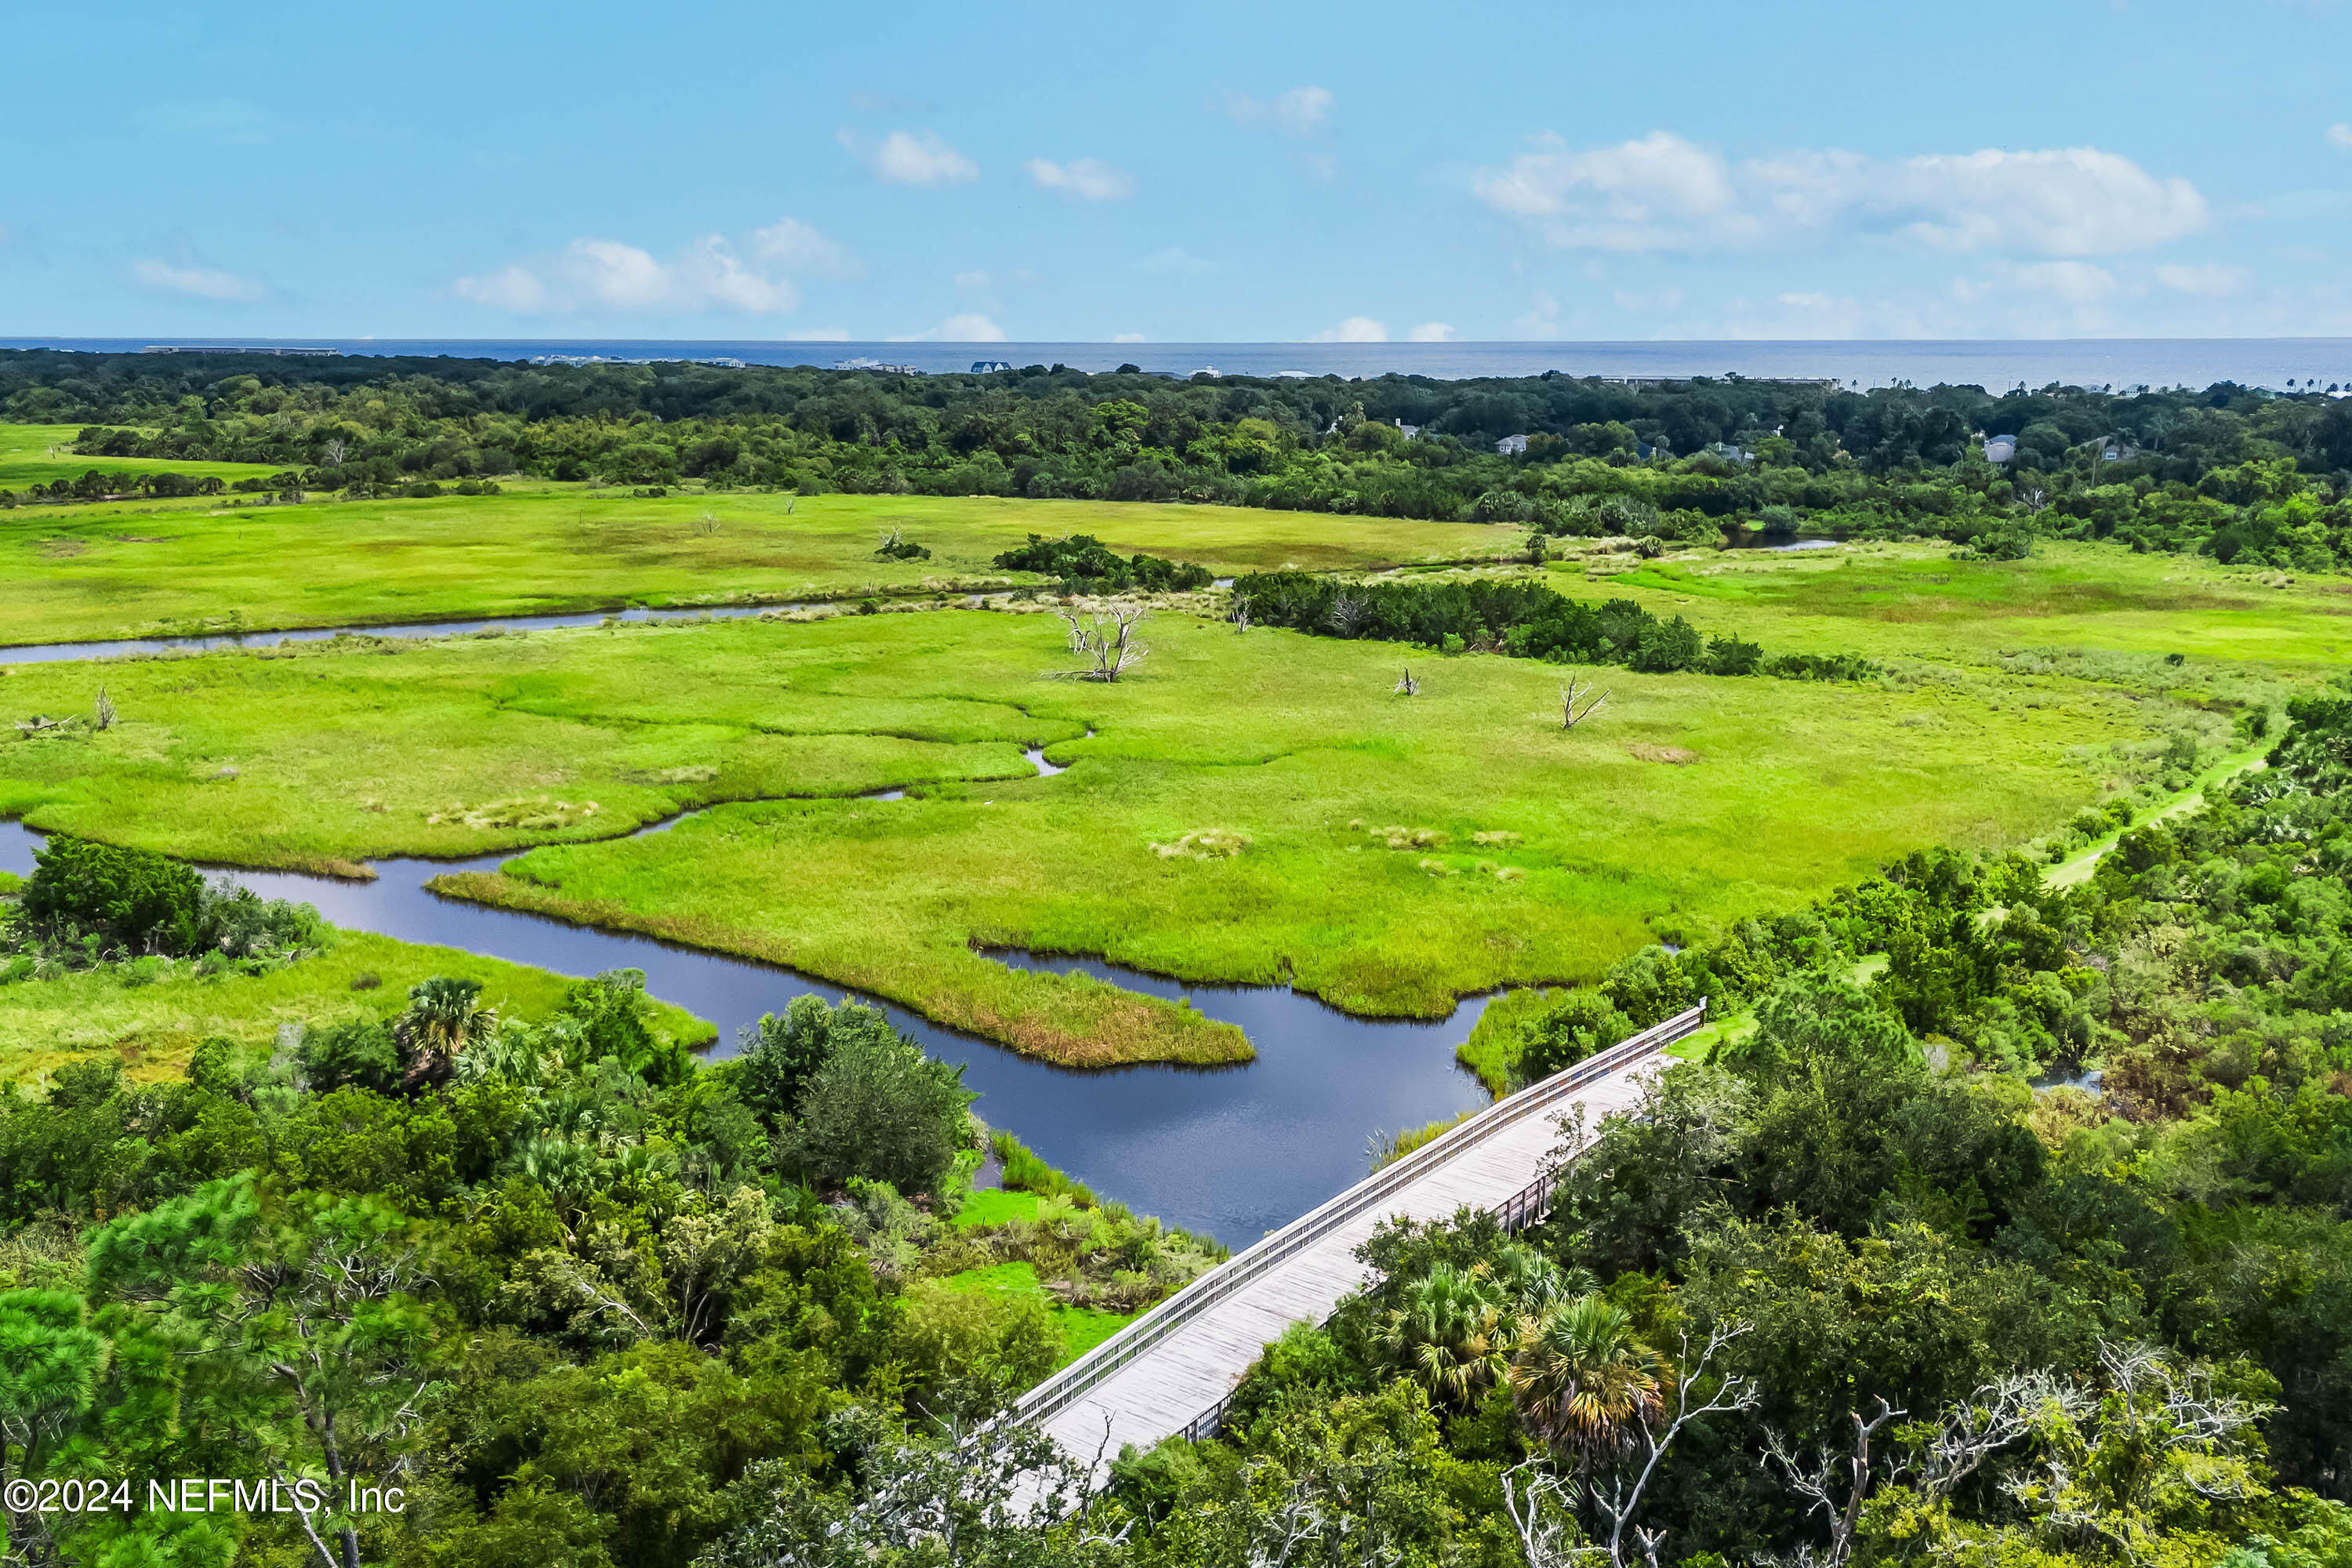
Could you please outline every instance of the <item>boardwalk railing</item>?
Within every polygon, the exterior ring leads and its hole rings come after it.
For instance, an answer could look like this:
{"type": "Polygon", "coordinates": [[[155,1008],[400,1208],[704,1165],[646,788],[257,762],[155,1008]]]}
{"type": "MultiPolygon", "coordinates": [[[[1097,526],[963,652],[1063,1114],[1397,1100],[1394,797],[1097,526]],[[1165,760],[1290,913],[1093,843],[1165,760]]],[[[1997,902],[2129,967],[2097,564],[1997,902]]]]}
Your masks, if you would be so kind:
{"type": "MultiPolygon", "coordinates": [[[[1544,1112],[1597,1080],[1654,1054],[1698,1027],[1706,1006],[1703,998],[1697,1005],[1495,1103],[1204,1274],[1024,1395],[1013,1412],[1016,1419],[1044,1422],[1161,1343],[1191,1321],[1297,1254],[1310,1248],[1427,1173],[1512,1124],[1544,1112]]],[[[1517,1227],[1548,1206],[1552,1178],[1547,1172],[1535,1184],[1508,1201],[1506,1221],[1517,1227]]]]}

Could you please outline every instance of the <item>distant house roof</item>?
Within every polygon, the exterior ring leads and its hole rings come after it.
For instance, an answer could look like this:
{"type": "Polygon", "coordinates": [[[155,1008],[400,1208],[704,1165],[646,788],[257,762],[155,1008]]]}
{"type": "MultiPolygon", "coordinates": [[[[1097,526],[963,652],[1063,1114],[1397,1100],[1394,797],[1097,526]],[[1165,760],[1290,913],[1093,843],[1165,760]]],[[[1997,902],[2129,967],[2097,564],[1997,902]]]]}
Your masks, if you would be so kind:
{"type": "Polygon", "coordinates": [[[1983,442],[1983,452],[1986,461],[1998,464],[2011,461],[2015,458],[2017,438],[2013,434],[1988,436],[1983,442]]]}
{"type": "Polygon", "coordinates": [[[1422,427],[1414,425],[1406,425],[1400,416],[1394,422],[1397,428],[1402,431],[1407,440],[1417,437],[1422,427]]]}
{"type": "Polygon", "coordinates": [[[1008,372],[1014,368],[1010,362],[1000,360],[983,360],[972,362],[970,374],[981,374],[1008,372]]]}
{"type": "Polygon", "coordinates": [[[1522,433],[1503,437],[1495,443],[1495,448],[1498,454],[1507,456],[1523,454],[1528,450],[1528,437],[1522,433]]]}

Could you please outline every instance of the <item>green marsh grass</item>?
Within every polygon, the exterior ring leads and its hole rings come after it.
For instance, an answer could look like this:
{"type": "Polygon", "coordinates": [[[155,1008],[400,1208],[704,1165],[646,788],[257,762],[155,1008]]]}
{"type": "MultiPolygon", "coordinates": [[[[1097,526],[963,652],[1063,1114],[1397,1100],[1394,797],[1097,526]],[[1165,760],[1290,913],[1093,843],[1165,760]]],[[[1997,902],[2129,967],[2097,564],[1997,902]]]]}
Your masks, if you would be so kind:
{"type": "Polygon", "coordinates": [[[1707,631],[1730,630],[1762,643],[1768,651],[1856,652],[1876,658],[1989,659],[2016,650],[2046,648],[2150,659],[2177,652],[2200,662],[2314,670],[2352,664],[2352,583],[2335,575],[2294,577],[2263,570],[2228,567],[2204,557],[2133,552],[2113,545],[2045,542],[2022,562],[1960,562],[1941,543],[1861,542],[1817,552],[1687,552],[1612,575],[1593,575],[1583,562],[1557,563],[1545,574],[1549,585],[1574,597],[1632,597],[1658,614],[1681,613],[1707,631]]]}
{"type": "Polygon", "coordinates": [[[1494,527],[1173,504],[948,498],[681,493],[657,498],[520,480],[510,494],[231,507],[224,500],[29,507],[0,513],[0,622],[6,642],[91,639],[220,629],[368,625],[444,618],[842,597],[1041,581],[995,570],[992,557],[1036,534],[1093,533],[1120,553],[1150,552],[1202,563],[1222,575],[1286,566],[1318,570],[1491,558],[1516,547],[1517,534],[1494,527]],[[878,535],[892,527],[933,551],[929,562],[874,560],[878,535]],[[705,511],[719,520],[715,533],[697,528],[705,511]]]}
{"type": "Polygon", "coordinates": [[[1692,926],[1790,906],[1921,845],[2006,846],[2046,830],[2097,795],[2096,754],[2147,736],[2164,705],[2058,677],[2032,678],[2032,702],[1985,700],[2029,682],[1993,669],[1970,688],[1851,686],[1607,672],[1604,716],[1563,734],[1552,667],[1489,656],[1427,660],[1419,697],[1392,696],[1398,649],[1161,615],[1146,625],[1150,658],[1116,686],[1074,680],[1060,624],[1043,614],[948,612],[553,632],[13,668],[0,682],[0,710],[76,711],[103,678],[121,720],[104,734],[0,742],[0,814],[204,859],[318,868],[392,853],[457,855],[531,847],[498,875],[442,879],[462,895],[780,962],[1062,1063],[1236,1060],[1249,1054],[1241,1032],[1182,1007],[1080,976],[1016,972],[985,954],[991,947],[1089,953],[1187,980],[1293,984],[1345,1008],[1383,1016],[1441,1016],[1470,991],[1591,980],[1666,920],[1692,926]],[[616,838],[640,823],[723,802],[656,837],[616,838]],[[1032,742],[1071,771],[1040,779],[1018,755],[1032,742]],[[1234,854],[1160,853],[1213,833],[1234,854]],[[888,784],[912,788],[902,801],[849,798],[888,784]]]}

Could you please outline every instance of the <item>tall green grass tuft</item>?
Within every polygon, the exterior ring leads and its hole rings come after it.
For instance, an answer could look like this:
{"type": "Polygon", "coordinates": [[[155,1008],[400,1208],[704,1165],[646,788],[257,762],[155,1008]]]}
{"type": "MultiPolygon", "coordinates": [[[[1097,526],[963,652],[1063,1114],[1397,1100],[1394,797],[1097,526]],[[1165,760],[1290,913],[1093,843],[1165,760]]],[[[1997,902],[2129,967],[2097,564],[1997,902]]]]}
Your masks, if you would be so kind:
{"type": "Polygon", "coordinates": [[[992,1135],[992,1147],[1003,1165],[1002,1185],[1008,1190],[1030,1192],[1043,1197],[1068,1196],[1081,1208],[1097,1208],[1098,1201],[1091,1189],[1059,1172],[1007,1131],[998,1131],[992,1135]]]}

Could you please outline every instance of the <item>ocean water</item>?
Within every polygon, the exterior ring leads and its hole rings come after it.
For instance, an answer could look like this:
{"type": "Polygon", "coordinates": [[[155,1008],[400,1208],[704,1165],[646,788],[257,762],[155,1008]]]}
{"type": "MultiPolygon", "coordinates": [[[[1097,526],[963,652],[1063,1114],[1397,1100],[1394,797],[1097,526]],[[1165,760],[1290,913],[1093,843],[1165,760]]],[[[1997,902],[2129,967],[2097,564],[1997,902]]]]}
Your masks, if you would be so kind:
{"type": "Polygon", "coordinates": [[[2279,389],[2311,382],[2352,388],[2352,338],[1993,341],[1876,341],[1376,343],[803,342],[764,341],[248,339],[0,339],[0,347],[133,353],[156,342],[226,347],[324,346],[349,354],[527,360],[546,354],[634,359],[733,359],[756,364],[829,366],[859,357],[934,373],[969,371],[975,362],[1065,365],[1097,373],[1131,363],[1143,370],[1189,375],[1204,370],[1256,376],[1292,374],[1375,377],[1391,372],[1444,379],[1537,374],[1551,369],[1577,375],[1680,378],[1697,375],[1823,379],[1863,389],[1895,384],[1973,384],[1995,391],[2060,384],[2090,387],[2206,386],[2223,380],[2279,389]]]}

